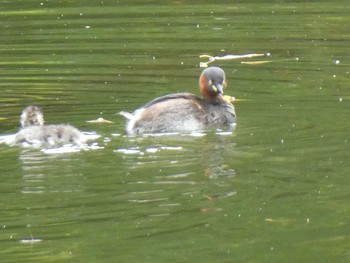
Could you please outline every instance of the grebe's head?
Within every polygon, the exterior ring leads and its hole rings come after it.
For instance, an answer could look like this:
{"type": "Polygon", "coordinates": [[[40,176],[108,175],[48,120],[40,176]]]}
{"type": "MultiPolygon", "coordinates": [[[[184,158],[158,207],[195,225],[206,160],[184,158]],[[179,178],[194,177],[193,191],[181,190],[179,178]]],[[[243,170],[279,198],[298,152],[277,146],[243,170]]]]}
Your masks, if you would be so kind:
{"type": "Polygon", "coordinates": [[[22,111],[22,112],[20,116],[20,123],[22,128],[24,128],[30,126],[42,126],[44,123],[43,111],[42,111],[41,107],[32,105],[28,106],[22,111]]]}
{"type": "Polygon", "coordinates": [[[227,85],[225,75],[225,73],[221,68],[212,66],[214,67],[209,67],[203,70],[203,71],[200,76],[199,81],[199,85],[201,94],[203,98],[213,101],[213,100],[217,100],[217,98],[222,96],[223,92],[223,90],[227,85]]]}

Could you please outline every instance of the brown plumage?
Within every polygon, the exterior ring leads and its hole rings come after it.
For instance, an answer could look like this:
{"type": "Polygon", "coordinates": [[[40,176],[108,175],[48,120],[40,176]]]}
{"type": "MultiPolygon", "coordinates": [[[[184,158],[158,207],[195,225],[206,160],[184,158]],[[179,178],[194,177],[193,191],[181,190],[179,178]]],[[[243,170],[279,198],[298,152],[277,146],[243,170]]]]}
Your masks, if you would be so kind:
{"type": "Polygon", "coordinates": [[[121,112],[128,120],[126,129],[129,134],[168,133],[175,132],[190,132],[208,129],[212,129],[228,127],[232,126],[235,122],[236,113],[233,106],[228,100],[223,97],[223,89],[227,86],[224,71],[218,67],[209,67],[202,72],[199,79],[199,86],[202,97],[198,97],[190,93],[176,93],[163,96],[155,99],[147,103],[132,113],[121,112]]]}

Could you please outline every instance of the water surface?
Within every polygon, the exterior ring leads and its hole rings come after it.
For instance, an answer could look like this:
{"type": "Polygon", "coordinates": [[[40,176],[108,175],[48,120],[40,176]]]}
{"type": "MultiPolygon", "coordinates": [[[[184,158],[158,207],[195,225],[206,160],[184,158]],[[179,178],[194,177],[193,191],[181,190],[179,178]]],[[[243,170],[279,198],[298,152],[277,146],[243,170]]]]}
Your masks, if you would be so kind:
{"type": "Polygon", "coordinates": [[[4,262],[280,262],[349,262],[349,234],[348,147],[349,60],[349,7],[347,1],[254,1],[213,3],[208,1],[46,1],[1,1],[0,80],[0,134],[8,134],[17,131],[19,112],[27,104],[38,104],[44,108],[47,123],[69,123],[84,131],[95,131],[102,136],[97,142],[101,149],[62,154],[52,154],[33,149],[0,145],[1,159],[1,257],[4,262]],[[238,124],[231,135],[220,135],[210,132],[204,136],[170,136],[138,138],[125,136],[123,117],[114,114],[122,110],[131,111],[153,98],[172,92],[191,92],[197,94],[200,54],[222,56],[223,54],[271,53],[269,57],[244,61],[267,60],[271,63],[249,65],[234,61],[221,61],[212,63],[225,69],[229,85],[226,93],[242,99],[235,104],[238,124]],[[99,117],[111,120],[114,124],[93,124],[85,122],[99,117]]]}

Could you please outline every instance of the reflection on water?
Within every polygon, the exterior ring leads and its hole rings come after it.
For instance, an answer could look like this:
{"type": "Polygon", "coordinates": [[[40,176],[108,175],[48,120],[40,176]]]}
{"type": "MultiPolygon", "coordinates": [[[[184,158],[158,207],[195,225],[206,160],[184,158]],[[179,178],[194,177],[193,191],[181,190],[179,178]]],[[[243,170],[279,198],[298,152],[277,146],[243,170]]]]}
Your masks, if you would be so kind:
{"type": "Polygon", "coordinates": [[[79,163],[79,159],[73,154],[69,154],[63,157],[62,155],[48,155],[37,149],[22,149],[20,153],[19,158],[22,170],[22,183],[23,187],[21,191],[24,194],[37,194],[59,192],[64,192],[81,191],[82,185],[76,185],[73,183],[80,175],[73,172],[77,169],[77,164],[79,163]],[[68,183],[66,181],[63,186],[60,182],[59,178],[55,178],[58,176],[63,176],[67,177],[68,183]],[[57,176],[57,162],[60,162],[60,170],[57,176]],[[72,183],[69,183],[69,178],[72,178],[72,183]]]}
{"type": "Polygon", "coordinates": [[[204,2],[110,1],[74,1],[63,2],[41,1],[4,1],[0,12],[2,33],[1,54],[0,134],[10,134],[18,129],[18,114],[25,105],[37,104],[45,108],[48,123],[68,123],[82,130],[95,131],[102,136],[97,145],[103,149],[60,153],[0,145],[2,160],[0,168],[2,212],[0,237],[2,241],[1,259],[8,262],[57,261],[81,261],[160,262],[217,262],[221,261],[250,262],[348,262],[349,256],[347,220],[349,211],[348,176],[349,168],[348,133],[349,68],[348,57],[348,23],[349,5],[343,1],[302,2],[298,1],[255,1],[211,3],[204,2]],[[238,61],[217,61],[213,63],[224,68],[228,81],[227,94],[242,100],[235,102],[238,119],[233,134],[197,134],[193,136],[125,137],[125,120],[115,113],[122,111],[130,112],[151,99],[173,92],[190,92],[198,95],[199,54],[217,56],[248,53],[271,53],[268,64],[242,64],[238,61]],[[114,123],[91,123],[86,121],[101,117],[114,123]],[[29,226],[34,240],[43,241],[24,243],[20,241],[30,239],[29,226]]]}
{"type": "Polygon", "coordinates": [[[24,151],[20,156],[20,160],[22,163],[23,175],[23,179],[24,187],[21,192],[24,193],[41,193],[45,190],[44,187],[43,183],[45,179],[45,177],[40,171],[40,170],[42,166],[42,161],[43,155],[38,152],[33,152],[28,154],[28,150],[26,155],[24,151]]]}

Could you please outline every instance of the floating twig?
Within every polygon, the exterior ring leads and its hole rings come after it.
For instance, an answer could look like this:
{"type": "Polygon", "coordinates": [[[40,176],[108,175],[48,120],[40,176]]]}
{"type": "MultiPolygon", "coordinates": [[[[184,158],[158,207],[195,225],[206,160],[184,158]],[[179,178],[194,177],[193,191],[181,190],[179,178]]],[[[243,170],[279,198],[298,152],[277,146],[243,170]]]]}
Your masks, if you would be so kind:
{"type": "Polygon", "coordinates": [[[229,95],[223,95],[223,99],[227,102],[229,103],[238,102],[246,101],[249,99],[239,99],[229,95]]]}
{"type": "Polygon", "coordinates": [[[272,62],[273,61],[241,61],[241,64],[256,65],[264,64],[272,62]]]}
{"type": "Polygon", "coordinates": [[[256,65],[268,63],[272,62],[289,61],[294,61],[292,60],[298,61],[299,59],[297,56],[296,58],[292,58],[282,59],[270,61],[271,60],[259,61],[241,61],[241,64],[256,65]]]}
{"type": "Polygon", "coordinates": [[[264,55],[268,56],[271,54],[269,53],[265,54],[259,53],[253,53],[253,54],[235,55],[216,56],[212,56],[204,54],[199,56],[201,58],[208,58],[208,61],[206,62],[200,62],[200,67],[208,67],[208,63],[209,64],[217,60],[230,60],[248,58],[259,57],[266,56],[264,55]]]}

